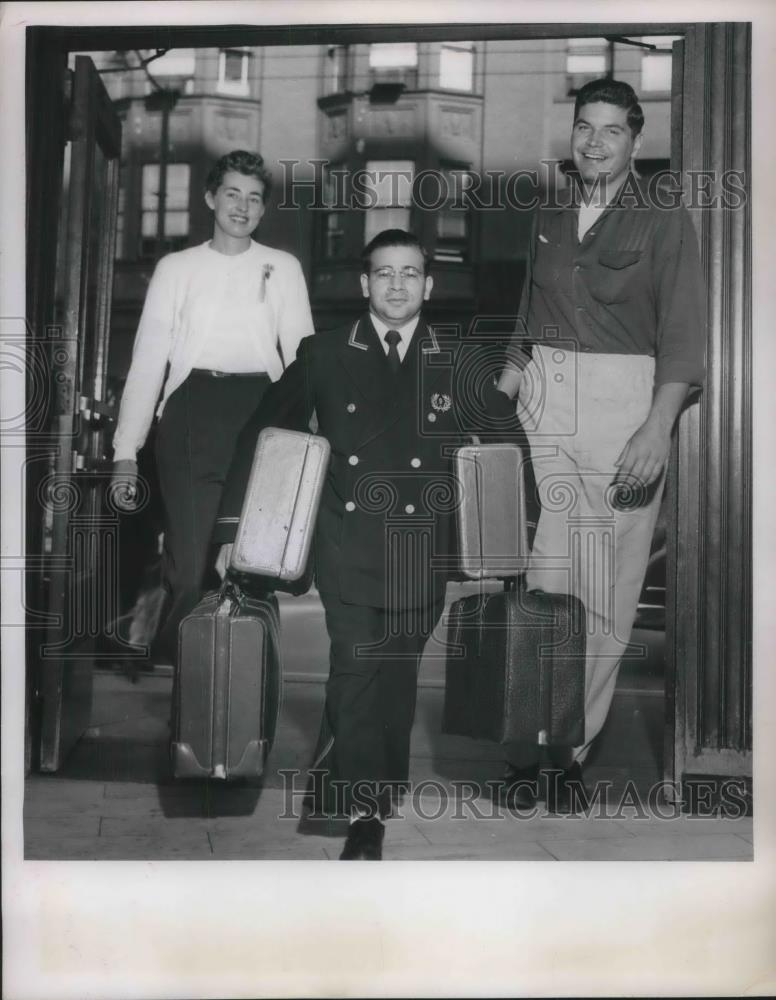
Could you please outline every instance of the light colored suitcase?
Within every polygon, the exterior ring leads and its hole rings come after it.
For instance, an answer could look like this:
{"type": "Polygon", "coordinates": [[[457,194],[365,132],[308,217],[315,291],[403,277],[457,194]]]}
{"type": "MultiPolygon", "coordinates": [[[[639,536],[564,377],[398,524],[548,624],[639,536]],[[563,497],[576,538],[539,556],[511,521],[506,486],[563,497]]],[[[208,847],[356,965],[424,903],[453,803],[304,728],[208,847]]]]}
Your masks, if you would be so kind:
{"type": "Polygon", "coordinates": [[[503,443],[467,445],[456,450],[455,468],[460,490],[460,504],[458,508],[458,533],[460,568],[464,575],[472,579],[515,576],[527,569],[529,554],[523,462],[523,453],[517,445],[503,443]]]}
{"type": "Polygon", "coordinates": [[[314,529],[331,448],[327,440],[317,435],[269,427],[262,430],[259,436],[231,557],[230,568],[233,572],[266,578],[267,589],[288,589],[295,593],[308,589],[311,582],[308,566],[314,529]]]}

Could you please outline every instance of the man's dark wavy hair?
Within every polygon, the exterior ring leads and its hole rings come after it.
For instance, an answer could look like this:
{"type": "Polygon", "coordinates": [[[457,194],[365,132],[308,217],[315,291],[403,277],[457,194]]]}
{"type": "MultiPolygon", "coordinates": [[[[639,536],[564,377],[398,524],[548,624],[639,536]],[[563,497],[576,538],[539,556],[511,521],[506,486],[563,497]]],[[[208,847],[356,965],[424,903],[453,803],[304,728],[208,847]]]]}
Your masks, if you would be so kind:
{"type": "Polygon", "coordinates": [[[599,102],[608,103],[624,109],[627,113],[627,122],[633,137],[639,135],[644,125],[644,116],[636,94],[632,87],[628,83],[606,78],[591,81],[580,88],[576,95],[574,111],[574,123],[579,116],[580,109],[585,105],[599,102]]]}
{"type": "Polygon", "coordinates": [[[430,256],[416,235],[405,230],[399,229],[387,229],[378,233],[364,248],[361,255],[361,273],[368,275],[370,271],[372,254],[379,249],[386,247],[399,246],[416,248],[422,254],[424,263],[424,274],[428,275],[430,271],[430,256]]]}
{"type": "Polygon", "coordinates": [[[265,203],[269,198],[272,186],[272,176],[270,172],[264,165],[264,161],[261,155],[242,150],[234,150],[219,158],[208,173],[205,184],[205,189],[214,195],[221,184],[226,173],[232,171],[254,177],[263,183],[263,195],[265,203]]]}

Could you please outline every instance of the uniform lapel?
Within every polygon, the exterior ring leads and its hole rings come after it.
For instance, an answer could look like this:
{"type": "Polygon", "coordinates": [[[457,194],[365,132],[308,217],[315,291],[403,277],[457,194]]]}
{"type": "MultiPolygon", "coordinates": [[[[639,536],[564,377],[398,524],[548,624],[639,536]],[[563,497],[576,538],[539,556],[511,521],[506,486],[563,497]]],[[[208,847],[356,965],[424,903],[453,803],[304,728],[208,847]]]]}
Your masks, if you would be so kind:
{"type": "Polygon", "coordinates": [[[347,340],[340,349],[339,359],[347,374],[365,401],[372,406],[376,399],[391,395],[390,373],[386,358],[368,314],[359,319],[351,328],[347,340]]]}
{"type": "Polygon", "coordinates": [[[431,421],[447,420],[454,414],[457,403],[453,375],[455,369],[457,340],[454,344],[448,336],[441,335],[425,325],[416,332],[416,336],[422,332],[422,339],[418,338],[416,363],[414,376],[417,387],[416,399],[413,403],[417,414],[418,425],[428,429],[431,421]]]}
{"type": "Polygon", "coordinates": [[[359,433],[358,444],[362,446],[391,428],[410,407],[413,413],[418,405],[417,398],[420,388],[423,349],[431,343],[427,326],[421,319],[414,333],[398,376],[392,375],[377,335],[367,315],[358,322],[357,329],[351,331],[347,344],[340,351],[340,359],[350,378],[364,398],[366,417],[359,433]]]}

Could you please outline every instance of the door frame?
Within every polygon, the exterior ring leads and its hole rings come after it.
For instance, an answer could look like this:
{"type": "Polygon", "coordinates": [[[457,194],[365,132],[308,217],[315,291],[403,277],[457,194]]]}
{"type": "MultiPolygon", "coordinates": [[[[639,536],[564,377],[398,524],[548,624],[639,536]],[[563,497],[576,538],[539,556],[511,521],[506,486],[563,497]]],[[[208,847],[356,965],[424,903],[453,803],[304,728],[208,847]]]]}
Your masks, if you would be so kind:
{"type": "MultiPolygon", "coordinates": [[[[671,465],[666,664],[667,716],[665,778],[675,782],[697,773],[751,775],[751,342],[750,209],[748,204],[731,227],[719,213],[692,211],[708,281],[707,300],[710,334],[710,380],[700,402],[687,407],[681,416],[671,465]],[[736,544],[743,557],[736,568],[725,564],[727,544],[736,544]],[[720,612],[727,627],[726,643],[714,654],[720,612]],[[735,388],[726,386],[723,378],[732,363],[737,377],[735,388]],[[721,527],[717,539],[701,525],[721,527]],[[713,669],[708,671],[705,657],[712,655],[713,669]],[[710,449],[704,436],[711,428],[710,449]],[[731,425],[721,422],[732,413],[731,425]]],[[[39,121],[56,119],[40,110],[54,107],[61,98],[55,80],[40,80],[35,66],[63,66],[69,52],[159,47],[308,44],[419,40],[547,39],[608,34],[630,36],[668,34],[684,36],[683,85],[672,110],[683,113],[682,169],[724,170],[739,163],[735,146],[742,150],[748,189],[751,25],[745,22],[709,24],[682,22],[595,23],[581,24],[273,25],[30,28],[28,34],[28,118],[33,149],[48,153],[45,163],[32,157],[27,215],[33,232],[43,232],[40,192],[52,189],[59,162],[55,139],[40,135],[39,121]]],[[[45,327],[46,304],[52,300],[47,265],[29,264],[29,310],[35,339],[45,327]]]]}
{"type": "MultiPolygon", "coordinates": [[[[115,588],[102,586],[108,565],[100,553],[116,548],[104,536],[117,533],[117,517],[104,516],[105,469],[97,476],[102,455],[104,399],[115,247],[121,124],[91,58],[77,55],[74,71],[65,70],[66,104],[66,131],[59,137],[68,142],[70,151],[61,275],[62,312],[46,331],[44,350],[53,388],[46,448],[36,448],[36,476],[42,523],[35,526],[42,543],[40,593],[47,620],[38,637],[35,692],[38,709],[36,733],[27,743],[37,745],[37,765],[43,771],[54,771],[90,724],[94,646],[107,601],[115,588]]],[[[52,308],[58,308],[52,293],[52,308]]]]}

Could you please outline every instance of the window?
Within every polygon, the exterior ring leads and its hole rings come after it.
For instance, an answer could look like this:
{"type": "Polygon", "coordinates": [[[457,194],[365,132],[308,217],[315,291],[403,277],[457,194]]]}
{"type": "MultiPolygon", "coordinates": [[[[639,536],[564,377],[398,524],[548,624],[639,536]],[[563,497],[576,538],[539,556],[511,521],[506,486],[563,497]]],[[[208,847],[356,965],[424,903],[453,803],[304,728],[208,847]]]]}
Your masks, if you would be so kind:
{"type": "Polygon", "coordinates": [[[329,212],[325,218],[324,245],[324,255],[326,259],[339,259],[344,256],[345,242],[345,235],[343,225],[343,217],[342,213],[336,212],[329,212]]]}
{"type": "Polygon", "coordinates": [[[410,225],[410,209],[412,202],[412,191],[414,172],[414,161],[384,160],[382,161],[367,161],[365,173],[366,208],[365,215],[364,243],[368,243],[378,233],[385,229],[392,228],[408,229],[410,225]]]}
{"type": "Polygon", "coordinates": [[[444,179],[444,189],[447,194],[447,203],[435,213],[436,225],[436,238],[433,256],[435,260],[457,262],[463,262],[468,258],[469,250],[470,218],[469,211],[463,196],[470,174],[467,168],[459,166],[446,166],[442,165],[439,172],[444,179]]]}
{"type": "Polygon", "coordinates": [[[474,50],[471,43],[443,43],[440,53],[440,73],[439,84],[441,88],[468,91],[473,90],[474,50]]]}
{"type": "Polygon", "coordinates": [[[608,63],[609,45],[603,37],[586,38],[568,39],[568,49],[566,59],[566,95],[571,96],[575,95],[584,84],[592,80],[604,77],[609,69],[608,63]]]}
{"type": "Polygon", "coordinates": [[[369,54],[370,74],[373,82],[402,82],[409,88],[417,87],[418,55],[417,43],[376,43],[369,46],[369,54]]]}
{"type": "Polygon", "coordinates": [[[166,165],[166,187],[164,206],[160,206],[160,164],[144,164],[142,171],[141,214],[141,257],[154,258],[170,251],[181,249],[187,245],[189,233],[189,203],[190,169],[189,164],[171,163],[166,165]],[[160,209],[163,213],[161,235],[159,229],[160,209]]]}
{"type": "Polygon", "coordinates": [[[671,77],[672,61],[670,53],[647,53],[642,57],[641,72],[641,92],[666,92],[671,90],[671,77]]]}
{"type": "Polygon", "coordinates": [[[641,94],[669,93],[671,89],[672,61],[672,44],[680,36],[644,36],[638,40],[656,46],[656,49],[643,52],[641,65],[641,94]]]}
{"type": "Polygon", "coordinates": [[[329,46],[326,53],[324,74],[325,82],[324,91],[326,95],[340,93],[346,90],[348,85],[348,47],[343,45],[329,46]]]}
{"type": "Polygon", "coordinates": [[[330,260],[341,259],[345,254],[345,242],[344,219],[342,196],[338,193],[337,178],[333,175],[334,171],[343,171],[343,166],[328,166],[324,167],[323,190],[323,199],[325,204],[330,209],[323,214],[323,229],[322,250],[324,258],[330,260]]]}
{"type": "Polygon", "coordinates": [[[217,92],[240,96],[248,96],[250,92],[248,73],[250,54],[242,49],[222,49],[219,54],[219,66],[217,86],[217,92]]]}

